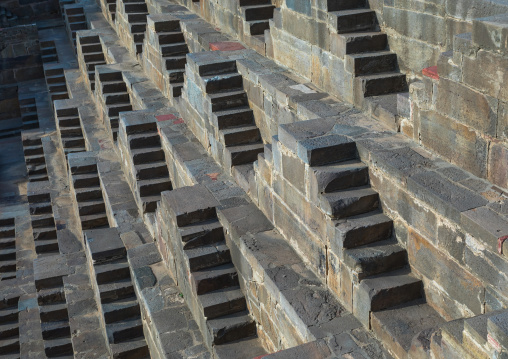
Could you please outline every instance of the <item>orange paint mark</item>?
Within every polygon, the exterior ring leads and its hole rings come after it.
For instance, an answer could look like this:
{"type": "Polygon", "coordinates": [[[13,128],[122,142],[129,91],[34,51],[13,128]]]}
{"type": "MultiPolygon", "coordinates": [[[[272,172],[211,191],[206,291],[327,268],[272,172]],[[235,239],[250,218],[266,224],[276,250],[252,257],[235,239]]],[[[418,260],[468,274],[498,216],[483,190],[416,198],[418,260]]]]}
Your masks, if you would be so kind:
{"type": "Polygon", "coordinates": [[[166,114],[168,115],[163,115],[155,116],[157,120],[157,121],[161,122],[163,121],[174,120],[178,118],[175,115],[171,114],[166,114]]]}
{"type": "Polygon", "coordinates": [[[173,124],[179,124],[184,123],[184,120],[181,118],[178,119],[174,121],[173,120],[173,124]]]}
{"type": "Polygon", "coordinates": [[[213,51],[233,51],[245,49],[245,47],[238,42],[231,42],[226,41],[222,42],[211,42],[209,45],[210,50],[213,51]]]}
{"type": "Polygon", "coordinates": [[[422,74],[427,77],[434,79],[439,80],[439,78],[437,66],[430,66],[432,67],[425,68],[422,70],[422,74]]]}
{"type": "Polygon", "coordinates": [[[205,174],[209,177],[214,181],[216,181],[218,177],[221,174],[219,173],[212,173],[208,174],[205,174]]]}

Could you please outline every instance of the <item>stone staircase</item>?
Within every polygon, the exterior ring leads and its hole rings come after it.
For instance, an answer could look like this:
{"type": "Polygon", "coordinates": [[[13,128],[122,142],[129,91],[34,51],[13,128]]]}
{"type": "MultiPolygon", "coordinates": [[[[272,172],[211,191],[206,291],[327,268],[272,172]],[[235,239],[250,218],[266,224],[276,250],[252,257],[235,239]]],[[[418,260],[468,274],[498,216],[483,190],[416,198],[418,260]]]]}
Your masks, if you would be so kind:
{"type": "Polygon", "coordinates": [[[413,274],[409,265],[407,251],[396,239],[393,232],[393,221],[381,211],[379,194],[370,187],[368,166],[359,160],[355,142],[341,135],[330,135],[320,138],[300,142],[307,152],[310,175],[310,187],[313,197],[312,201],[333,221],[335,230],[335,241],[330,248],[342,261],[341,271],[349,273],[342,276],[351,282],[351,293],[348,289],[342,300],[352,301],[352,311],[364,326],[373,330],[379,339],[381,338],[389,350],[400,358],[407,356],[413,337],[422,331],[441,325],[444,321],[438,313],[424,301],[423,282],[413,274]]]}
{"type": "Polygon", "coordinates": [[[92,32],[85,32],[81,31],[77,38],[77,48],[78,60],[80,69],[89,85],[91,92],[94,92],[95,88],[95,67],[99,65],[104,65],[106,62],[100,41],[100,39],[98,35],[92,32]]]}
{"type": "Polygon", "coordinates": [[[140,309],[132,281],[125,247],[116,228],[84,231],[87,259],[91,273],[91,280],[99,310],[102,314],[102,319],[106,336],[110,346],[110,353],[112,358],[150,358],[148,346],[143,333],[143,323],[141,317],[140,309]]]}
{"type": "Polygon", "coordinates": [[[85,230],[105,227],[109,227],[109,222],[104,201],[97,168],[97,161],[93,153],[85,152],[81,153],[71,154],[68,157],[69,177],[71,185],[71,192],[75,200],[74,204],[81,223],[81,230],[85,230]]]}
{"type": "Polygon", "coordinates": [[[35,132],[22,132],[22,141],[24,154],[28,177],[28,182],[47,181],[48,179],[47,169],[44,155],[44,151],[42,146],[41,133],[35,132]]]}
{"type": "Polygon", "coordinates": [[[269,20],[273,18],[273,12],[275,7],[270,0],[238,0],[242,18],[244,31],[247,34],[253,36],[262,36],[264,39],[264,34],[265,30],[269,30],[269,20]]]}
{"type": "Polygon", "coordinates": [[[97,76],[97,87],[95,93],[96,104],[103,120],[104,124],[112,139],[116,142],[117,138],[119,125],[119,113],[121,112],[132,111],[132,106],[127,88],[122,76],[122,72],[108,69],[109,68],[103,68],[96,70],[97,76]]]}
{"type": "Polygon", "coordinates": [[[39,307],[42,335],[44,342],[45,353],[47,357],[60,357],[73,358],[73,348],[71,338],[71,332],[69,322],[69,317],[67,303],[64,289],[63,282],[58,282],[53,286],[44,287],[38,286],[37,299],[39,307]]]}
{"type": "Polygon", "coordinates": [[[30,211],[35,251],[38,256],[45,256],[59,253],[59,245],[57,237],[56,225],[54,217],[51,196],[50,186],[49,182],[29,182],[27,189],[27,195],[30,211]]]}
{"type": "Polygon", "coordinates": [[[160,206],[157,216],[160,220],[161,231],[169,233],[169,243],[159,244],[166,247],[161,252],[173,257],[176,268],[172,268],[178,279],[183,295],[197,322],[208,346],[213,349],[217,356],[226,358],[231,356],[221,354],[221,345],[231,343],[244,347],[243,357],[254,357],[264,352],[256,337],[256,323],[250,315],[246,305],[245,297],[239,285],[238,274],[231,260],[231,253],[225,241],[224,230],[217,218],[216,207],[220,204],[202,184],[190,187],[184,187],[168,192],[163,192],[160,206]]]}
{"type": "Polygon", "coordinates": [[[88,26],[86,18],[83,7],[79,5],[69,5],[65,7],[65,18],[64,16],[66,26],[70,41],[76,51],[76,35],[77,31],[84,30],[88,29],[88,26]]]}
{"type": "Polygon", "coordinates": [[[212,150],[228,170],[236,167],[244,166],[251,168],[259,153],[263,152],[264,148],[260,132],[255,123],[253,111],[249,106],[247,95],[243,88],[243,79],[237,70],[235,61],[224,61],[211,64],[199,64],[195,65],[199,74],[199,84],[206,96],[205,101],[205,110],[208,115],[213,129],[216,135],[217,143],[212,144],[212,150]]]}
{"type": "MultiPolygon", "coordinates": [[[[15,222],[14,218],[6,218],[0,220],[0,281],[16,278],[16,243],[15,222]]],[[[3,337],[1,333],[0,332],[0,337],[3,337]]]]}
{"type": "Polygon", "coordinates": [[[160,137],[158,133],[157,122],[154,116],[147,119],[140,113],[135,112],[122,115],[120,121],[120,128],[118,141],[118,145],[121,150],[123,159],[126,164],[126,168],[129,173],[130,181],[130,186],[136,200],[140,213],[148,213],[155,212],[159,201],[161,192],[171,190],[172,186],[167,166],[164,152],[161,146],[160,137]]]}
{"type": "Polygon", "coordinates": [[[69,98],[67,87],[65,79],[64,70],[61,66],[56,67],[49,67],[45,69],[44,73],[50,99],[51,104],[56,100],[65,99],[69,98]]]}
{"type": "Polygon", "coordinates": [[[143,42],[145,35],[148,12],[148,8],[146,2],[142,0],[121,0],[117,2],[116,17],[116,22],[118,30],[118,34],[123,43],[134,57],[143,52],[143,42]]]}
{"type": "Polygon", "coordinates": [[[370,9],[367,1],[329,1],[327,6],[328,14],[328,26],[337,44],[336,49],[336,55],[345,59],[345,69],[355,77],[355,103],[362,105],[363,98],[400,92],[407,90],[406,76],[398,71],[397,59],[396,54],[387,50],[388,44],[387,35],[379,29],[377,21],[376,12],[370,9]]]}
{"type": "Polygon", "coordinates": [[[186,54],[190,52],[180,26],[180,20],[169,15],[152,15],[147,18],[147,35],[144,40],[143,47],[143,64],[145,71],[157,86],[167,97],[171,98],[180,97],[183,86],[186,60],[186,54]]]}
{"type": "Polygon", "coordinates": [[[36,101],[34,97],[19,99],[20,110],[22,123],[22,130],[34,129],[39,127],[39,123],[37,111],[36,101]]]}
{"type": "Polygon", "coordinates": [[[8,359],[20,358],[19,322],[19,315],[18,304],[19,296],[8,301],[1,300],[0,309],[0,357],[8,359]]]}
{"type": "Polygon", "coordinates": [[[59,62],[58,61],[58,55],[56,49],[55,42],[51,40],[46,40],[48,41],[40,41],[41,56],[43,63],[59,62]]]}
{"type": "Polygon", "coordinates": [[[75,108],[56,109],[55,113],[57,129],[60,141],[65,154],[66,155],[70,153],[81,152],[86,151],[85,141],[83,135],[79,117],[78,108],[74,107],[75,108]]]}

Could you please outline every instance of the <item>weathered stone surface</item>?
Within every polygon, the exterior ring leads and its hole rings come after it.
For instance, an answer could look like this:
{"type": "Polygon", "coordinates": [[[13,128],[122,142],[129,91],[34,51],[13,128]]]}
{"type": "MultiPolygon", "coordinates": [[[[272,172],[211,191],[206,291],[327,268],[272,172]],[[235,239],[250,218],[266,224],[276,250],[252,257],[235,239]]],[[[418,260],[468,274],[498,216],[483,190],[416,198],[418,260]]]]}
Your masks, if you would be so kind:
{"type": "Polygon", "coordinates": [[[94,263],[98,263],[126,256],[126,250],[124,245],[116,228],[109,228],[107,229],[97,229],[86,231],[84,235],[87,247],[94,263]]]}

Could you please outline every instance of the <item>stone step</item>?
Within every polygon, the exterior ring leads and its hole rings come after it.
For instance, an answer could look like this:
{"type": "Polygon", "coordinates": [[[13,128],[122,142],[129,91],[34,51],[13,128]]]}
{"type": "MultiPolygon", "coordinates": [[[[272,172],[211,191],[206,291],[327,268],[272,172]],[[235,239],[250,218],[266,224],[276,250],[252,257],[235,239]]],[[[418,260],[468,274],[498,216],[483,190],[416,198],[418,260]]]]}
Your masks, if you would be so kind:
{"type": "Polygon", "coordinates": [[[174,43],[180,43],[185,42],[185,38],[183,32],[182,34],[181,30],[176,30],[178,31],[157,32],[157,36],[159,45],[166,45],[174,43]]]}
{"type": "Polygon", "coordinates": [[[150,179],[137,181],[137,188],[141,198],[142,197],[160,195],[160,193],[164,191],[168,191],[172,189],[171,182],[169,178],[156,178],[154,179],[150,179]]]}
{"type": "Polygon", "coordinates": [[[149,350],[146,342],[143,338],[138,340],[133,340],[119,344],[110,344],[113,356],[113,359],[120,359],[143,358],[150,358],[149,354],[149,350]]]}
{"type": "Polygon", "coordinates": [[[47,289],[42,289],[38,291],[37,296],[37,300],[40,307],[45,305],[52,304],[64,303],[66,299],[65,298],[65,292],[63,286],[58,286],[60,287],[55,287],[47,289]]]}
{"type": "Polygon", "coordinates": [[[396,71],[397,67],[397,57],[395,53],[388,51],[380,51],[376,52],[369,52],[345,56],[345,66],[348,71],[356,76],[390,72],[396,71]]]}
{"type": "Polygon", "coordinates": [[[41,175],[47,175],[47,169],[45,164],[41,164],[39,165],[33,165],[27,166],[27,170],[28,176],[41,175]]]}
{"type": "Polygon", "coordinates": [[[242,106],[248,106],[248,100],[246,92],[241,88],[236,89],[231,89],[233,90],[209,94],[208,97],[211,104],[212,112],[222,111],[228,109],[234,108],[242,106]]]}
{"type": "Polygon", "coordinates": [[[379,32],[359,32],[355,33],[338,34],[337,38],[337,55],[341,57],[348,54],[364,53],[367,52],[382,51],[386,50],[388,43],[386,34],[379,32]]]}
{"type": "Polygon", "coordinates": [[[25,156],[25,161],[27,165],[39,164],[43,164],[45,163],[45,159],[44,155],[31,155],[29,156],[25,156]]]}
{"type": "Polygon", "coordinates": [[[24,155],[27,156],[40,155],[44,154],[44,152],[42,146],[43,145],[37,145],[33,146],[24,146],[23,149],[24,155]]]}
{"type": "Polygon", "coordinates": [[[80,148],[84,148],[85,146],[85,141],[83,137],[82,136],[79,136],[75,137],[71,137],[63,138],[61,139],[63,148],[75,148],[79,147],[80,148]]]}
{"type": "Polygon", "coordinates": [[[72,176],[72,180],[74,188],[77,189],[90,188],[95,187],[99,187],[100,185],[100,180],[97,173],[88,173],[84,174],[76,174],[72,176]]]}
{"type": "Polygon", "coordinates": [[[40,316],[41,322],[45,323],[47,322],[68,321],[68,312],[66,303],[57,303],[55,304],[46,304],[39,307],[40,312],[40,316]]]}
{"type": "Polygon", "coordinates": [[[370,187],[357,187],[352,189],[331,193],[326,193],[319,196],[319,206],[323,212],[333,219],[337,219],[344,218],[361,214],[376,210],[379,206],[379,194],[370,187]]]}
{"type": "Polygon", "coordinates": [[[37,175],[33,175],[28,178],[29,182],[47,181],[48,181],[48,175],[46,174],[35,174],[37,175]]]}
{"type": "Polygon", "coordinates": [[[130,149],[136,149],[143,148],[160,146],[160,135],[155,131],[153,132],[143,133],[139,133],[128,135],[128,141],[130,149]]]}
{"type": "Polygon", "coordinates": [[[51,203],[47,202],[48,203],[40,203],[30,204],[29,209],[30,207],[30,214],[33,215],[48,214],[52,213],[52,207],[51,203]]]}
{"type": "Polygon", "coordinates": [[[102,304],[110,303],[118,300],[130,297],[134,294],[134,289],[130,279],[129,280],[125,280],[112,283],[98,285],[99,289],[99,294],[102,304]]]}
{"type": "Polygon", "coordinates": [[[33,236],[35,241],[50,239],[55,239],[57,238],[56,229],[54,225],[50,225],[46,227],[43,227],[33,228],[33,236]]]}
{"type": "Polygon", "coordinates": [[[183,83],[184,81],[184,74],[185,74],[184,70],[169,70],[165,72],[167,72],[167,76],[169,80],[170,83],[183,83]]]}
{"type": "Polygon", "coordinates": [[[66,92],[67,91],[67,87],[65,83],[61,84],[55,84],[48,86],[48,89],[50,93],[56,93],[54,94],[66,92]]]}
{"type": "Polygon", "coordinates": [[[75,189],[76,199],[78,203],[83,201],[96,200],[102,200],[102,192],[101,187],[97,186],[95,187],[81,188],[75,189]]]}
{"type": "Polygon", "coordinates": [[[182,92],[183,86],[183,82],[181,83],[171,83],[170,86],[170,94],[172,98],[180,97],[182,92]]]}
{"type": "Polygon", "coordinates": [[[37,254],[56,252],[60,251],[59,250],[58,241],[57,239],[48,239],[44,240],[39,240],[35,242],[35,250],[37,254]]]}
{"type": "Polygon", "coordinates": [[[224,239],[224,231],[222,226],[217,219],[215,219],[208,221],[199,223],[180,228],[180,233],[182,240],[185,244],[183,246],[184,250],[195,248],[223,241],[224,239]]]}
{"type": "Polygon", "coordinates": [[[51,101],[62,100],[70,98],[67,92],[68,91],[61,91],[63,92],[59,92],[51,94],[51,101]]]}
{"type": "Polygon", "coordinates": [[[156,162],[165,161],[165,157],[164,152],[160,146],[156,146],[154,147],[146,148],[131,150],[131,154],[134,165],[136,165],[156,162]]]}
{"type": "Polygon", "coordinates": [[[270,29],[270,25],[268,20],[256,20],[254,21],[248,21],[246,22],[251,36],[260,35],[264,35],[265,30],[269,30],[270,29]]]}
{"type": "Polygon", "coordinates": [[[19,324],[16,322],[13,323],[3,324],[0,325],[0,339],[4,339],[12,337],[16,337],[19,336],[19,324]]]}
{"type": "Polygon", "coordinates": [[[183,42],[176,43],[172,43],[165,45],[161,45],[160,48],[160,53],[161,53],[163,57],[172,56],[184,55],[190,52],[187,45],[185,41],[181,41],[183,42]]]}
{"type": "Polygon", "coordinates": [[[135,166],[136,180],[145,180],[149,179],[165,177],[165,178],[169,178],[169,174],[166,162],[164,161],[160,161],[158,162],[154,162],[146,164],[137,165],[135,166]]]}
{"type": "Polygon", "coordinates": [[[372,330],[380,340],[381,339],[385,347],[398,358],[408,357],[408,353],[415,338],[419,334],[438,328],[446,322],[435,310],[427,304],[418,301],[409,303],[382,311],[371,314],[371,322],[372,330]]]}
{"type": "Polygon", "coordinates": [[[143,13],[130,13],[126,14],[127,16],[127,21],[130,23],[145,23],[146,25],[146,19],[148,14],[145,12],[141,12],[143,13]]]}
{"type": "Polygon", "coordinates": [[[231,61],[215,62],[198,65],[198,72],[200,76],[206,76],[223,74],[230,73],[236,73],[237,69],[235,60],[229,60],[231,61]]]}
{"type": "Polygon", "coordinates": [[[18,313],[19,313],[17,305],[13,307],[11,307],[5,308],[0,310],[0,324],[4,324],[14,322],[18,322],[18,313]]]}
{"type": "Polygon", "coordinates": [[[130,340],[130,339],[141,338],[143,337],[143,326],[142,321],[140,317],[133,317],[135,318],[124,319],[124,320],[112,323],[106,326],[108,338],[110,343],[116,344],[130,340]]]}
{"type": "Polygon", "coordinates": [[[0,261],[11,261],[16,260],[16,249],[14,248],[5,248],[0,250],[0,261]]]}
{"type": "Polygon", "coordinates": [[[82,53],[103,53],[103,51],[101,43],[97,43],[93,44],[83,44],[81,45],[81,49],[82,53]]]}
{"type": "Polygon", "coordinates": [[[361,91],[361,95],[364,97],[377,96],[390,93],[402,92],[407,90],[406,74],[394,72],[382,73],[356,77],[357,87],[358,91],[361,91]]]}
{"type": "Polygon", "coordinates": [[[357,281],[361,281],[366,277],[395,270],[406,266],[408,262],[407,254],[406,250],[399,245],[395,240],[390,239],[381,241],[368,245],[351,249],[344,250],[344,264],[352,270],[357,281]]]}
{"type": "Polygon", "coordinates": [[[0,228],[0,238],[4,238],[15,237],[15,227],[13,226],[6,226],[0,228]]]}
{"type": "Polygon", "coordinates": [[[271,0],[239,0],[239,5],[240,7],[257,5],[270,4],[271,4],[271,0]]]}
{"type": "Polygon", "coordinates": [[[0,352],[3,353],[7,354],[14,353],[18,353],[20,349],[20,345],[18,336],[13,338],[4,339],[0,339],[0,352]]]}
{"type": "Polygon", "coordinates": [[[205,294],[217,290],[235,286],[238,286],[238,275],[236,269],[232,263],[222,265],[198,271],[192,273],[192,279],[195,292],[199,295],[205,294]]]}
{"type": "Polygon", "coordinates": [[[207,326],[213,339],[214,344],[218,345],[248,337],[254,336],[256,333],[256,323],[250,316],[247,311],[243,311],[207,321],[207,326]]]}
{"type": "Polygon", "coordinates": [[[245,311],[247,307],[245,297],[240,287],[231,287],[207,293],[199,296],[199,302],[205,317],[209,320],[235,313],[245,311]]]}
{"type": "Polygon", "coordinates": [[[358,289],[356,309],[358,319],[363,320],[364,324],[368,323],[369,313],[376,312],[422,298],[423,288],[422,281],[412,276],[407,269],[402,269],[363,279],[358,289]]]}
{"type": "Polygon", "coordinates": [[[133,23],[129,23],[130,32],[133,34],[137,34],[144,33],[146,29],[146,22],[145,22],[139,21],[141,22],[133,23]]]}
{"type": "Polygon", "coordinates": [[[82,230],[85,230],[109,226],[109,221],[106,213],[100,213],[96,214],[93,214],[81,216],[80,217],[81,224],[82,230]]]}
{"type": "Polygon", "coordinates": [[[91,62],[104,61],[105,61],[104,55],[102,51],[94,53],[83,53],[83,58],[85,63],[91,62]]]}
{"type": "Polygon", "coordinates": [[[259,153],[264,153],[264,145],[261,141],[260,143],[248,144],[227,147],[225,150],[226,153],[225,158],[225,165],[228,167],[232,167],[237,165],[241,165],[251,163],[256,161],[259,153]]]}
{"type": "Polygon", "coordinates": [[[104,201],[101,199],[93,201],[83,201],[78,203],[78,206],[79,216],[84,216],[96,214],[101,213],[105,213],[106,210],[104,201]]]}
{"type": "Polygon", "coordinates": [[[213,244],[205,245],[198,247],[184,250],[184,254],[188,261],[190,270],[192,272],[217,266],[229,263],[231,263],[231,256],[230,251],[225,242],[218,242],[213,244]]]}
{"type": "Polygon", "coordinates": [[[58,116],[58,126],[61,127],[74,127],[81,126],[81,123],[78,116],[72,115],[74,116],[58,116]]]}
{"type": "Polygon", "coordinates": [[[507,311],[501,311],[488,317],[487,330],[489,341],[490,343],[492,338],[502,349],[505,353],[508,349],[508,336],[507,315],[507,311]]]}
{"type": "Polygon", "coordinates": [[[113,117],[118,116],[120,112],[123,112],[132,111],[132,106],[130,103],[126,103],[124,104],[119,104],[111,105],[107,106],[107,112],[109,117],[113,117]]]}
{"type": "Polygon", "coordinates": [[[97,265],[94,267],[96,280],[98,284],[105,284],[118,281],[126,280],[130,279],[130,268],[126,258],[124,258],[113,262],[109,262],[102,264],[97,265]]]}
{"type": "Polygon", "coordinates": [[[137,300],[135,296],[131,296],[111,303],[104,304],[102,307],[105,323],[108,324],[114,323],[122,320],[135,317],[139,318],[141,314],[139,305],[137,300]]]}
{"type": "Polygon", "coordinates": [[[121,104],[130,103],[130,98],[129,94],[125,92],[126,93],[111,93],[103,94],[104,103],[107,105],[117,104],[121,104]]]}
{"type": "Polygon", "coordinates": [[[55,226],[55,223],[53,215],[41,215],[43,216],[38,216],[36,217],[32,216],[31,218],[31,222],[32,228],[53,227],[55,226]]]}
{"type": "Polygon", "coordinates": [[[71,336],[70,326],[68,320],[56,322],[41,323],[42,333],[43,339],[48,340],[71,336]]]}
{"type": "Polygon", "coordinates": [[[12,278],[16,277],[16,268],[17,262],[15,261],[1,261],[0,264],[0,273],[3,273],[2,278],[12,278]]]}
{"type": "Polygon", "coordinates": [[[141,202],[141,206],[143,210],[143,213],[153,213],[157,209],[157,205],[161,198],[160,194],[156,195],[150,196],[144,196],[140,198],[141,202]]]}
{"type": "Polygon", "coordinates": [[[372,31],[376,29],[377,20],[375,11],[368,9],[351,9],[347,10],[329,12],[328,17],[330,26],[338,33],[349,33],[363,31],[372,31]]]}
{"type": "Polygon", "coordinates": [[[71,340],[70,336],[65,338],[61,338],[49,340],[44,341],[45,353],[48,357],[60,357],[64,355],[73,355],[73,349],[71,340]]]}
{"type": "Polygon", "coordinates": [[[164,58],[166,65],[166,69],[168,70],[185,69],[186,60],[186,56],[167,56],[169,57],[164,57],[164,58]]]}
{"type": "Polygon", "coordinates": [[[387,239],[392,236],[393,225],[393,221],[388,217],[382,213],[378,212],[370,212],[362,215],[349,217],[345,220],[338,221],[335,226],[336,231],[335,238],[339,247],[347,249],[366,245],[387,239]]]}
{"type": "Polygon", "coordinates": [[[104,81],[106,82],[101,82],[101,91],[103,94],[127,92],[127,88],[125,82],[123,81],[104,81]]]}
{"type": "Polygon", "coordinates": [[[16,242],[15,238],[3,238],[1,239],[0,240],[0,247],[1,249],[8,248],[14,248],[16,244],[16,242]]]}
{"type": "Polygon", "coordinates": [[[250,125],[254,123],[254,118],[253,111],[248,106],[238,107],[240,108],[229,109],[222,111],[218,111],[213,113],[212,118],[214,126],[221,130],[234,127],[245,126],[250,125]]]}
{"type": "Polygon", "coordinates": [[[59,128],[59,132],[61,137],[82,137],[82,130],[81,126],[77,126],[73,127],[61,127],[59,128]]]}
{"type": "Polygon", "coordinates": [[[221,143],[227,147],[240,145],[257,143],[262,140],[260,130],[254,125],[249,126],[238,127],[221,130],[219,134],[221,143]]]}
{"type": "Polygon", "coordinates": [[[235,71],[230,73],[222,73],[213,75],[203,76],[201,78],[205,86],[205,90],[207,94],[236,89],[243,88],[243,77],[235,71]]]}
{"type": "Polygon", "coordinates": [[[259,5],[242,6],[241,9],[242,13],[242,17],[247,21],[260,20],[267,20],[273,18],[273,13],[276,6],[269,4],[263,4],[259,5]]]}
{"type": "Polygon", "coordinates": [[[318,194],[325,193],[330,193],[355,187],[363,186],[368,184],[369,178],[368,166],[357,160],[352,160],[334,164],[312,167],[310,173],[310,184],[311,192],[318,194]]]}

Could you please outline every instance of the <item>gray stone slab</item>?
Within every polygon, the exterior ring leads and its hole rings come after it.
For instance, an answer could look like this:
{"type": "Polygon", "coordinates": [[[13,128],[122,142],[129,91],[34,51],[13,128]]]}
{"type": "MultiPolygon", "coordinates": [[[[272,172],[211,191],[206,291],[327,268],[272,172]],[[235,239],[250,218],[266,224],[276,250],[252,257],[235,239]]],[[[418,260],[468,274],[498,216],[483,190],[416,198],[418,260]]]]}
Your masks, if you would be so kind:
{"type": "Polygon", "coordinates": [[[107,228],[105,229],[97,229],[85,231],[84,234],[87,248],[94,263],[102,262],[113,259],[122,257],[126,255],[126,250],[118,232],[118,228],[107,228]]]}

